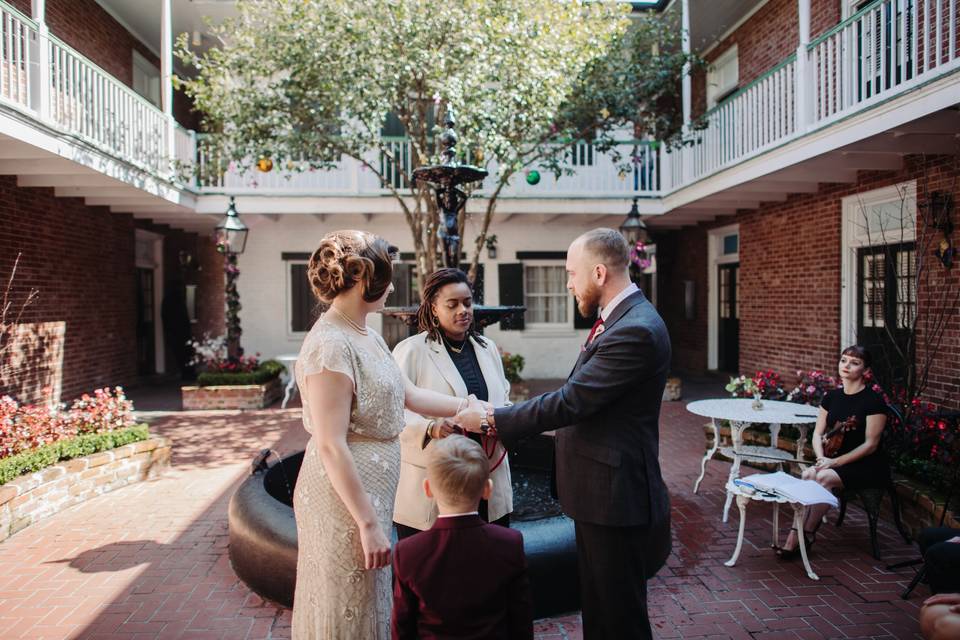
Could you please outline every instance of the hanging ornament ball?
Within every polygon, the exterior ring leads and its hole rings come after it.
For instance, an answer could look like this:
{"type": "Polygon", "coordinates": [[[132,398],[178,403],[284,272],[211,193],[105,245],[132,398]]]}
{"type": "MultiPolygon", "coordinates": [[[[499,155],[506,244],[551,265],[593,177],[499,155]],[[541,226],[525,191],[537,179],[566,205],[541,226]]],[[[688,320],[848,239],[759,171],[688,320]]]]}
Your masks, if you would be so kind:
{"type": "Polygon", "coordinates": [[[288,171],[292,171],[296,168],[296,164],[291,160],[288,160],[286,164],[286,168],[288,171]]]}
{"type": "Polygon", "coordinates": [[[474,152],[474,161],[479,164],[483,162],[484,158],[484,153],[482,149],[476,149],[474,152]]]}
{"type": "Polygon", "coordinates": [[[265,173],[271,171],[273,167],[273,161],[268,157],[261,157],[257,162],[257,167],[260,171],[265,173]]]}
{"type": "Polygon", "coordinates": [[[535,170],[529,170],[526,175],[526,182],[530,185],[537,185],[540,181],[540,175],[539,171],[535,170]]]}

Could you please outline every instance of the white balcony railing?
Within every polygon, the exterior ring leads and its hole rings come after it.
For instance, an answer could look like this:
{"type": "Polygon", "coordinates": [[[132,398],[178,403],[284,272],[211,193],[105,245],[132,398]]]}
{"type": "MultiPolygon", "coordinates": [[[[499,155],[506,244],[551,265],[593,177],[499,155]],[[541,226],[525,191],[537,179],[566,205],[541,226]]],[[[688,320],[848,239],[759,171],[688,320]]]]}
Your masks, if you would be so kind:
{"type": "Polygon", "coordinates": [[[958,0],[875,0],[810,43],[801,54],[806,56],[802,64],[792,55],[705,114],[708,128],[687,134],[687,145],[667,155],[662,178],[664,192],[672,191],[751,158],[775,146],[822,128],[937,77],[957,70],[960,57],[957,40],[958,0]]]}
{"type": "Polygon", "coordinates": [[[115,157],[167,177],[171,167],[167,153],[167,115],[127,86],[54,36],[42,32],[38,24],[7,4],[0,2],[0,99],[20,110],[25,111],[61,132],[73,135],[115,157]]]}
{"type": "MultiPolygon", "coordinates": [[[[516,175],[501,194],[508,197],[606,197],[657,196],[667,194],[914,88],[960,68],[960,51],[957,40],[958,0],[875,0],[706,113],[707,129],[688,133],[686,145],[667,153],[648,143],[626,142],[618,150],[633,161],[627,170],[585,141],[571,148],[565,163],[575,173],[556,177],[543,167],[532,167],[542,175],[539,184],[529,185],[523,172],[516,175]]],[[[298,173],[277,165],[269,172],[239,173],[196,133],[170,125],[171,119],[147,100],[52,35],[28,17],[0,0],[0,104],[27,114],[114,157],[199,192],[230,192],[378,195],[409,187],[403,180],[413,161],[409,142],[400,138],[389,142],[389,157],[374,154],[365,160],[382,174],[383,180],[357,160],[345,158],[332,169],[298,173]],[[173,169],[194,166],[193,176],[182,170],[176,178],[173,169]]],[[[480,193],[494,189],[498,168],[493,165],[480,193]]]]}
{"type": "Polygon", "coordinates": [[[15,10],[0,3],[0,98],[15,105],[22,107],[29,108],[31,104],[29,75],[30,67],[30,44],[36,37],[37,30],[34,23],[15,10]]]}
{"type": "MultiPolygon", "coordinates": [[[[373,154],[365,159],[375,172],[356,159],[344,157],[333,169],[296,171],[284,166],[275,166],[268,172],[256,170],[241,172],[218,157],[216,149],[206,144],[200,135],[198,149],[198,185],[201,190],[237,193],[287,193],[353,195],[380,195],[410,189],[406,177],[410,175],[415,153],[410,141],[400,138],[387,140],[385,154],[373,154]]],[[[660,194],[657,168],[658,154],[653,144],[638,142],[620,144],[621,162],[615,162],[612,155],[598,151],[591,143],[584,142],[575,145],[567,152],[564,165],[575,172],[571,175],[556,176],[545,167],[535,166],[514,176],[500,194],[505,197],[564,197],[577,196],[610,197],[653,196],[660,194]],[[540,172],[540,183],[530,185],[525,176],[532,171],[540,172]]],[[[478,195],[491,192],[496,186],[498,168],[496,163],[488,163],[489,176],[478,189],[478,195]]]]}

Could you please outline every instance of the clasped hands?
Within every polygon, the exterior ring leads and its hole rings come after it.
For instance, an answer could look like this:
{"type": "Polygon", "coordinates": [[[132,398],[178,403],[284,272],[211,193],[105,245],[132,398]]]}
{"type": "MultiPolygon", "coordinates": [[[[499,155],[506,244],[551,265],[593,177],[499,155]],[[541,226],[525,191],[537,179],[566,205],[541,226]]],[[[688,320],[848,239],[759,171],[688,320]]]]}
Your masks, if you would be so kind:
{"type": "Polygon", "coordinates": [[[455,416],[438,420],[433,426],[430,434],[430,438],[442,438],[455,433],[473,432],[484,433],[482,423],[493,414],[493,404],[480,400],[472,394],[467,397],[466,407],[462,408],[455,416]]]}

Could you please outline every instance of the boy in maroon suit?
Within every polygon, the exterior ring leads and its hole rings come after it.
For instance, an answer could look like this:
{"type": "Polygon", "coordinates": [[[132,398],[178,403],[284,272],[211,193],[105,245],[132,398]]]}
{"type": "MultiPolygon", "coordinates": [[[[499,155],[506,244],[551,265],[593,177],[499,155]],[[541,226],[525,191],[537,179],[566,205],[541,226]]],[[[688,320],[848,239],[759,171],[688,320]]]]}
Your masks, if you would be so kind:
{"type": "Polygon", "coordinates": [[[393,639],[533,639],[532,609],[522,536],[519,531],[483,522],[477,511],[480,499],[489,497],[492,485],[489,475],[489,461],[479,444],[463,436],[452,435],[433,443],[423,487],[428,496],[437,498],[439,516],[432,528],[398,542],[393,551],[394,595],[392,633],[393,639]]]}

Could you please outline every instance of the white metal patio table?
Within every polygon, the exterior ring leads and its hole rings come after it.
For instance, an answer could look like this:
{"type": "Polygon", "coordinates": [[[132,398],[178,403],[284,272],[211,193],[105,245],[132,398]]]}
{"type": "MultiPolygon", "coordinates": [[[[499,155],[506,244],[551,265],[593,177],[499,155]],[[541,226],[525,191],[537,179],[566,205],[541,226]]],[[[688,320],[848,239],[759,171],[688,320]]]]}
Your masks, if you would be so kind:
{"type": "MultiPolygon", "coordinates": [[[[718,450],[725,456],[733,459],[728,480],[728,484],[738,477],[742,461],[777,463],[781,468],[784,462],[803,463],[802,452],[809,424],[815,422],[817,409],[808,405],[763,399],[761,408],[754,408],[755,399],[746,398],[723,398],[695,401],[688,404],[685,408],[692,413],[710,418],[714,436],[713,445],[705,454],[701,462],[701,471],[693,490],[696,494],[705,473],[706,464],[718,450]],[[771,446],[743,445],[743,431],[755,424],[769,424],[771,446]],[[776,446],[782,424],[799,425],[800,434],[795,455],[780,449],[776,446]],[[728,420],[731,426],[731,447],[720,447],[718,420],[728,420]]],[[[727,522],[730,508],[734,494],[728,491],[723,512],[723,522],[727,522]]]]}

